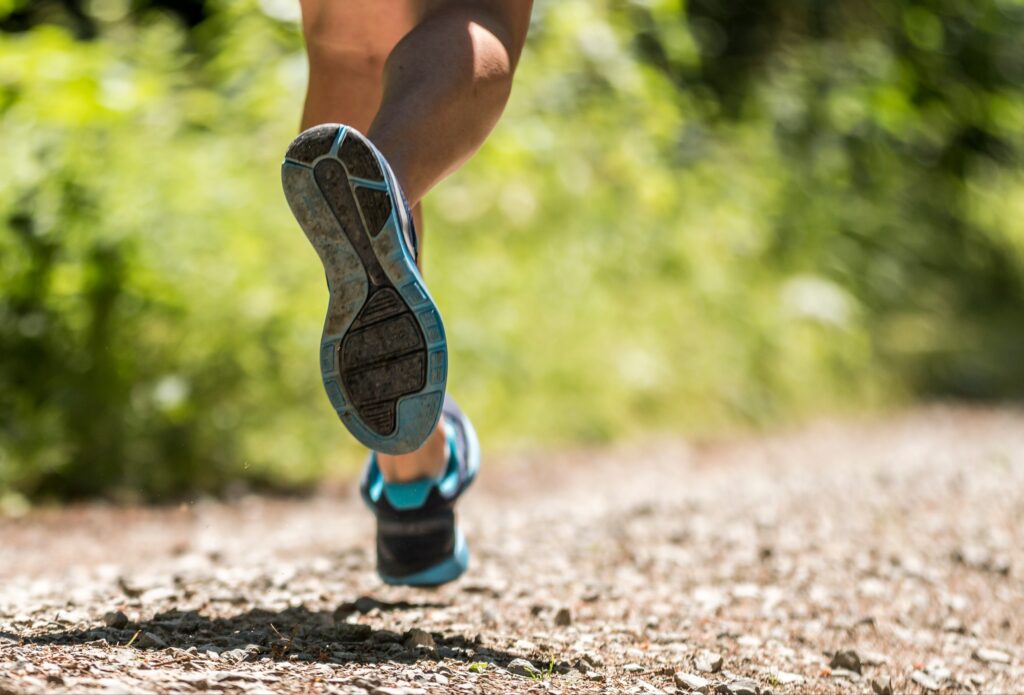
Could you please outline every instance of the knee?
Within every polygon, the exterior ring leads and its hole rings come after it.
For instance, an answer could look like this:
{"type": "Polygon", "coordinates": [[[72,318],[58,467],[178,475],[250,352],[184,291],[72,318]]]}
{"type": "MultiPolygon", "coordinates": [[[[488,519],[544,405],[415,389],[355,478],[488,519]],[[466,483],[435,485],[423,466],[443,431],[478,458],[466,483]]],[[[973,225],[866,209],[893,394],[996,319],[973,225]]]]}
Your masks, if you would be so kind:
{"type": "Polygon", "coordinates": [[[424,56],[432,56],[444,52],[446,64],[457,69],[443,71],[451,90],[461,93],[470,93],[476,99],[504,102],[509,97],[518,49],[514,43],[512,34],[502,17],[481,6],[482,3],[457,0],[443,4],[440,8],[428,16],[400,42],[388,57],[386,69],[406,70],[413,64],[437,77],[431,61],[423,61],[424,56]]]}
{"type": "Polygon", "coordinates": [[[495,18],[493,22],[488,22],[488,18],[479,17],[467,25],[474,58],[474,82],[478,86],[506,99],[511,90],[514,67],[513,57],[506,29],[495,18]]]}

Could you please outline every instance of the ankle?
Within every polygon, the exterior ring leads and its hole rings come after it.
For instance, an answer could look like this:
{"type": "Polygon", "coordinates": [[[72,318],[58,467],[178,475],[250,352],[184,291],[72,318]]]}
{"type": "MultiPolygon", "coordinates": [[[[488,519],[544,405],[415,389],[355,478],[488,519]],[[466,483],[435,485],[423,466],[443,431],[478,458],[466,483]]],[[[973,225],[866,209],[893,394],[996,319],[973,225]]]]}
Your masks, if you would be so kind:
{"type": "Polygon", "coordinates": [[[395,456],[377,453],[377,461],[382,475],[387,483],[404,483],[427,478],[439,478],[445,471],[448,461],[448,444],[442,420],[421,448],[407,454],[395,456]]]}

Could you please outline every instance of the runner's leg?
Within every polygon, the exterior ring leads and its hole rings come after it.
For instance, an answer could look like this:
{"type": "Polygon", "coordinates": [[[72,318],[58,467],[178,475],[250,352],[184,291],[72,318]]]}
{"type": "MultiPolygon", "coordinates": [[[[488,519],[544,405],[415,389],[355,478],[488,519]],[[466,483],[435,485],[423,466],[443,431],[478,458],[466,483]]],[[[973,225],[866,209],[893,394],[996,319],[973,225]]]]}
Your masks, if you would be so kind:
{"type": "Polygon", "coordinates": [[[395,46],[384,66],[384,88],[381,104],[368,134],[393,167],[411,204],[418,203],[428,190],[464,163],[482,144],[500,117],[510,93],[513,74],[528,29],[531,0],[426,0],[415,27],[395,46]]]}
{"type": "MultiPolygon", "coordinates": [[[[423,226],[418,204],[428,190],[466,161],[481,145],[497,121],[509,96],[514,68],[520,54],[529,22],[531,0],[413,0],[403,3],[345,0],[303,0],[303,22],[310,62],[310,77],[302,128],[324,122],[343,122],[365,132],[390,162],[415,213],[421,239],[423,226]]],[[[445,464],[446,440],[441,422],[419,451],[397,456],[377,455],[384,479],[399,482],[439,475],[445,464]]]]}

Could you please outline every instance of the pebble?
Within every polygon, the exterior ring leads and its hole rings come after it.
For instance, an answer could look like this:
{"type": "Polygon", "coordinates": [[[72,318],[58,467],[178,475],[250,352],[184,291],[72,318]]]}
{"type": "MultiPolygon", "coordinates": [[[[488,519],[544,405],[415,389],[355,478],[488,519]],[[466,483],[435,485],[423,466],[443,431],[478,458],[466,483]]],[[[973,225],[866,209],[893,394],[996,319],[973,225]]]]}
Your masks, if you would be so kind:
{"type": "Polygon", "coordinates": [[[336,626],[336,631],[337,639],[342,642],[361,642],[367,640],[371,635],[373,631],[371,626],[357,623],[344,623],[336,626]]]}
{"type": "Polygon", "coordinates": [[[858,681],[861,677],[859,673],[848,669],[840,668],[836,668],[831,671],[830,677],[852,681],[858,681]]]}
{"type": "Polygon", "coordinates": [[[379,630],[374,632],[369,638],[368,642],[375,644],[397,644],[403,641],[402,634],[388,630],[379,630]]]}
{"type": "Polygon", "coordinates": [[[836,652],[830,661],[829,666],[834,669],[843,669],[860,674],[862,670],[862,662],[857,652],[851,649],[841,650],[836,652]]]}
{"type": "Polygon", "coordinates": [[[722,669],[724,661],[720,654],[712,652],[702,652],[695,658],[695,665],[698,671],[709,673],[717,673],[722,669]]]}
{"type": "Polygon", "coordinates": [[[974,658],[985,663],[996,663],[1009,664],[1011,660],[1010,654],[998,650],[983,648],[977,648],[973,654],[974,658]]]}
{"type": "Polygon", "coordinates": [[[570,609],[563,607],[558,610],[554,618],[555,625],[560,626],[568,626],[572,624],[572,615],[570,609]]]}
{"type": "Polygon", "coordinates": [[[775,675],[776,680],[783,685],[800,684],[805,681],[804,677],[798,674],[783,671],[779,671],[775,675]]]}
{"type": "Polygon", "coordinates": [[[642,690],[650,695],[666,695],[665,691],[642,679],[638,679],[637,684],[642,690]]]}
{"type": "Polygon", "coordinates": [[[936,691],[940,689],[941,685],[929,675],[916,669],[911,675],[911,680],[915,683],[930,691],[936,691]]]}
{"type": "Polygon", "coordinates": [[[673,677],[675,684],[681,688],[686,688],[689,692],[707,693],[711,684],[710,681],[698,675],[680,671],[675,673],[673,677]]]}
{"type": "Polygon", "coordinates": [[[145,649],[162,648],[167,646],[167,642],[161,637],[153,633],[147,632],[142,632],[135,641],[133,645],[141,649],[145,649]]]}
{"type": "Polygon", "coordinates": [[[221,656],[224,659],[239,662],[243,661],[249,657],[250,653],[247,649],[240,648],[223,652],[221,656]]]}
{"type": "Polygon", "coordinates": [[[862,666],[877,666],[889,663],[889,659],[886,655],[879,652],[866,651],[858,652],[862,666]]]}
{"type": "Polygon", "coordinates": [[[942,661],[934,660],[927,665],[925,670],[928,675],[940,682],[941,682],[951,677],[952,673],[950,669],[946,668],[942,661]]]}
{"type": "Polygon", "coordinates": [[[880,679],[873,679],[871,682],[871,686],[872,690],[875,695],[893,695],[893,692],[891,683],[891,679],[887,679],[887,681],[883,683],[880,679]]]}
{"type": "Polygon", "coordinates": [[[761,692],[757,682],[749,679],[738,679],[718,687],[718,691],[724,695],[760,695],[761,692]]]}
{"type": "Polygon", "coordinates": [[[540,675],[541,672],[530,662],[525,659],[517,658],[510,662],[505,669],[512,674],[531,678],[540,675]]]}
{"type": "Polygon", "coordinates": [[[117,577],[117,584],[124,594],[130,598],[135,598],[140,596],[144,592],[143,588],[134,585],[127,579],[123,576],[117,577]]]}
{"type": "Polygon", "coordinates": [[[369,612],[375,608],[379,608],[381,604],[379,601],[371,597],[365,596],[361,596],[354,602],[353,607],[359,612],[364,614],[369,612]]]}
{"type": "Polygon", "coordinates": [[[644,666],[634,663],[627,663],[622,668],[624,672],[631,673],[636,673],[640,672],[644,670],[644,666]]]}
{"type": "Polygon", "coordinates": [[[114,612],[106,612],[103,619],[107,626],[117,629],[121,629],[127,626],[128,622],[127,616],[121,611],[114,612]]]}
{"type": "Polygon", "coordinates": [[[961,634],[966,634],[967,630],[961,621],[955,617],[951,617],[944,622],[942,628],[944,632],[947,632],[961,634]]]}
{"type": "Polygon", "coordinates": [[[406,634],[406,638],[404,644],[408,649],[423,648],[432,650],[436,648],[435,642],[431,634],[419,628],[414,628],[406,634]]]}
{"type": "Polygon", "coordinates": [[[595,671],[589,671],[584,675],[588,680],[597,682],[598,681],[604,681],[606,676],[602,673],[595,671]]]}

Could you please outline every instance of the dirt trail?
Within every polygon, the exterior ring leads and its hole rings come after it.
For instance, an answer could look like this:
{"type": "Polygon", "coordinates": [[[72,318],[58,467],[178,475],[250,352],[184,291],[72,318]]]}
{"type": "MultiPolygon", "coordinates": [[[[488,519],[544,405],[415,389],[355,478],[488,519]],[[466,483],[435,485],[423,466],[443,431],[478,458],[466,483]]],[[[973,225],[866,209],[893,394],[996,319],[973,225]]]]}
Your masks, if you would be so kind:
{"type": "Polygon", "coordinates": [[[85,692],[556,693],[789,692],[897,692],[1023,692],[1024,677],[1024,412],[933,408],[885,421],[817,424],[785,434],[699,448],[672,440],[607,450],[508,459],[489,466],[460,511],[474,552],[474,565],[466,579],[433,592],[386,588],[373,575],[371,520],[352,491],[294,503],[247,498],[233,504],[202,503],[177,509],[116,509],[98,506],[39,512],[0,525],[0,693],[85,692]]]}

